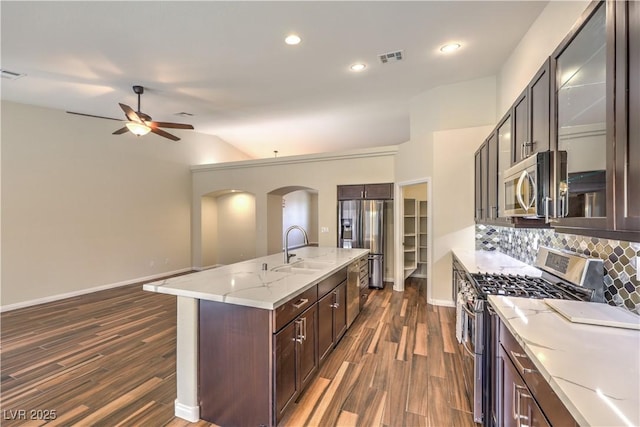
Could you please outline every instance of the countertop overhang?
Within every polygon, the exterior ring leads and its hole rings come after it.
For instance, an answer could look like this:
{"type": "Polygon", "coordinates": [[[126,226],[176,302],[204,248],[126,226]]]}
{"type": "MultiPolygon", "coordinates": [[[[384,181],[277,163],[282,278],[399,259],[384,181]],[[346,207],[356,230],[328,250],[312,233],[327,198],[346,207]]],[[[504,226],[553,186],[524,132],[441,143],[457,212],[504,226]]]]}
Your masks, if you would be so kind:
{"type": "Polygon", "coordinates": [[[369,249],[348,249],[333,247],[305,247],[295,249],[296,256],[290,263],[302,260],[324,263],[327,267],[303,273],[274,271],[274,268],[284,265],[282,253],[262,257],[154,282],[143,285],[143,289],[148,291],[259,308],[273,310],[285,303],[298,294],[305,291],[333,273],[345,267],[355,260],[367,254],[369,249]],[[261,269],[266,262],[267,270],[261,269]]]}

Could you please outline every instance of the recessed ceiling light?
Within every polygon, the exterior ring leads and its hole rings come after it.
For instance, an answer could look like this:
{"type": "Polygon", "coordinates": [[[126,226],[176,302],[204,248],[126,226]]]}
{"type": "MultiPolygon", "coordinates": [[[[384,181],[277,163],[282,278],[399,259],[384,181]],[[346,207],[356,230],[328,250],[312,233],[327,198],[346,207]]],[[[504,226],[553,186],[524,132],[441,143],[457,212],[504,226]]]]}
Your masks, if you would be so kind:
{"type": "Polygon", "coordinates": [[[350,70],[355,72],[359,72],[363,71],[366,67],[366,64],[362,63],[355,63],[350,66],[350,70]]]}
{"type": "Polygon", "coordinates": [[[448,43],[450,44],[443,45],[440,49],[441,52],[446,53],[450,53],[455,51],[459,49],[462,46],[458,43],[448,43]]]}
{"type": "Polygon", "coordinates": [[[285,39],[285,43],[289,45],[296,45],[300,43],[301,42],[301,38],[298,35],[294,34],[289,34],[285,39]]]}

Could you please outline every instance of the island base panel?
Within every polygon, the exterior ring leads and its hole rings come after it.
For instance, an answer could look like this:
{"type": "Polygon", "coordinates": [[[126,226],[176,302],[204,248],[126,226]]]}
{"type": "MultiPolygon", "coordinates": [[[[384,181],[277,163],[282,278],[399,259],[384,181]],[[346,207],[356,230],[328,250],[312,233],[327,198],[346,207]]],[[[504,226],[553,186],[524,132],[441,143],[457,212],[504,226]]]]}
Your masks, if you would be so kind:
{"type": "Polygon", "coordinates": [[[272,426],[274,418],[272,410],[270,370],[271,364],[271,312],[267,310],[203,300],[200,300],[199,343],[199,387],[200,415],[202,419],[222,426],[272,426]]]}

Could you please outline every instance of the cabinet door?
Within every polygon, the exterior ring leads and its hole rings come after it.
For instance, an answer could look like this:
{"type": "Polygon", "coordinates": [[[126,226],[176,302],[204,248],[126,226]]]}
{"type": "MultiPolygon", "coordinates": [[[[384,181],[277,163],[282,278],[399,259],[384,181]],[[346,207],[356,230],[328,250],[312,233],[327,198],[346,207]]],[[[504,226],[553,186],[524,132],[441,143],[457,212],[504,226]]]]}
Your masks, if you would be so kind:
{"type": "Polygon", "coordinates": [[[364,185],[341,185],[337,187],[338,200],[345,200],[364,199],[364,185]]]}
{"type": "Polygon", "coordinates": [[[334,343],[337,343],[347,330],[346,307],[346,281],[344,281],[333,291],[334,299],[333,310],[334,308],[334,343]]]}
{"type": "Polygon", "coordinates": [[[473,216],[476,222],[482,221],[482,173],[484,169],[482,165],[482,157],[479,149],[475,155],[475,201],[474,203],[475,207],[473,216]]]}
{"type": "Polygon", "coordinates": [[[640,16],[640,2],[634,1],[616,1],[616,75],[615,79],[616,107],[616,161],[615,167],[616,185],[615,192],[616,228],[625,231],[640,231],[640,173],[640,16]]]}
{"type": "Polygon", "coordinates": [[[559,47],[553,57],[555,64],[555,134],[558,152],[566,152],[567,163],[566,167],[567,173],[557,178],[557,190],[559,221],[561,226],[577,227],[597,229],[611,229],[607,222],[609,200],[613,183],[609,175],[613,173],[608,147],[608,141],[613,131],[607,121],[607,106],[611,99],[607,89],[607,41],[605,3],[599,3],[590,16],[567,43],[559,47]]]}
{"type": "Polygon", "coordinates": [[[491,219],[498,219],[498,142],[497,133],[494,131],[487,141],[487,205],[486,218],[491,219]]]}
{"type": "Polygon", "coordinates": [[[526,419],[527,415],[522,406],[522,398],[523,394],[529,395],[528,389],[504,349],[499,347],[500,357],[499,364],[501,383],[501,413],[502,422],[504,427],[519,427],[523,424],[527,424],[526,419]]]}
{"type": "Polygon", "coordinates": [[[318,352],[320,361],[324,360],[326,356],[330,353],[334,343],[333,316],[333,308],[334,296],[332,292],[330,292],[318,301],[318,352]]]}
{"type": "Polygon", "coordinates": [[[380,200],[393,199],[393,183],[384,183],[382,184],[369,184],[365,185],[364,192],[364,199],[380,200]]]}
{"type": "Polygon", "coordinates": [[[504,217],[505,195],[504,182],[504,171],[510,167],[512,163],[512,122],[511,115],[507,115],[502,121],[497,130],[498,146],[498,217],[504,217]]]}
{"type": "Polygon", "coordinates": [[[513,143],[512,153],[512,164],[517,163],[526,157],[525,154],[525,148],[529,137],[528,132],[528,126],[529,122],[527,89],[518,98],[513,106],[512,117],[514,122],[513,127],[513,135],[512,139],[513,143]]]}
{"type": "Polygon", "coordinates": [[[296,322],[291,322],[274,336],[275,344],[275,355],[274,359],[275,369],[275,386],[276,414],[278,421],[289,403],[295,396],[298,391],[298,385],[296,355],[297,348],[296,343],[298,328],[296,322]]]}
{"type": "Polygon", "coordinates": [[[297,346],[298,344],[299,376],[300,382],[299,387],[301,390],[311,378],[318,365],[317,338],[317,324],[318,314],[317,305],[314,305],[299,316],[295,321],[297,323],[298,335],[297,346]]]}
{"type": "Polygon", "coordinates": [[[530,113],[529,117],[530,121],[530,134],[525,149],[525,154],[528,156],[534,153],[546,151],[550,149],[550,75],[549,60],[547,60],[540,70],[537,72],[529,86],[529,94],[528,92],[530,113]]]}

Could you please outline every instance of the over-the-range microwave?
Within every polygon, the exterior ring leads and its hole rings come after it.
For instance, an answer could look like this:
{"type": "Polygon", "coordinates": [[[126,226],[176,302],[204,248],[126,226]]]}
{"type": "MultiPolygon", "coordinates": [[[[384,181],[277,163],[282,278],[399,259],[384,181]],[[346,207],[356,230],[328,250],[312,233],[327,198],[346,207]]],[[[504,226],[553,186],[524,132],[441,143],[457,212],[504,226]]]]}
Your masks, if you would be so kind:
{"type": "Polygon", "coordinates": [[[567,170],[567,151],[552,152],[546,151],[536,153],[511,167],[504,172],[504,214],[508,217],[525,217],[532,218],[545,217],[548,223],[549,217],[554,216],[554,206],[552,198],[553,190],[553,171],[555,166],[562,181],[566,182],[567,170]],[[554,165],[554,157],[558,157],[558,165],[554,165]]]}

